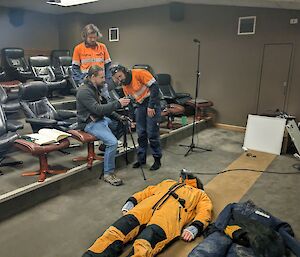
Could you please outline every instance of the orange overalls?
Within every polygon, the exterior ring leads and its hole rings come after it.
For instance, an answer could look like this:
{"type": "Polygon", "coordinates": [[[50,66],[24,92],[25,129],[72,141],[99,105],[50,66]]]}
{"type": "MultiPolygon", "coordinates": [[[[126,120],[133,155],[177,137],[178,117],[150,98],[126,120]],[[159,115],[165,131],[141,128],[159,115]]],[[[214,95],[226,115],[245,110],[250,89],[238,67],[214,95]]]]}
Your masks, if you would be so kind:
{"type": "Polygon", "coordinates": [[[212,205],[211,201],[204,191],[188,185],[171,180],[165,180],[155,186],[149,186],[144,190],[133,195],[130,199],[138,204],[135,207],[109,227],[95,242],[82,257],[113,257],[119,255],[122,251],[124,244],[138,236],[133,244],[133,248],[129,256],[142,257],[147,257],[154,256],[162,250],[167,243],[180,236],[182,231],[183,227],[191,222],[202,224],[204,230],[211,220],[212,210],[212,205]],[[145,227],[140,234],[139,233],[142,227],[145,227]]]}

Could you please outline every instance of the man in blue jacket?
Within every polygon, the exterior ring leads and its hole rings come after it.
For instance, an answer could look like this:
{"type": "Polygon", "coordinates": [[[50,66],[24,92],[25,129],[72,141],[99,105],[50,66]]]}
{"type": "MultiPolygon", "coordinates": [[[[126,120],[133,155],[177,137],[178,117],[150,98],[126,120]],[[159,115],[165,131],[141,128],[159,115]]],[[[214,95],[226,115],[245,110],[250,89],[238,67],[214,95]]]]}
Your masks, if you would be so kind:
{"type": "Polygon", "coordinates": [[[210,229],[207,236],[204,241],[194,248],[188,257],[235,257],[239,256],[256,257],[283,257],[288,256],[287,248],[291,250],[296,256],[300,256],[300,244],[294,237],[293,230],[289,224],[279,219],[262,209],[258,207],[251,201],[248,201],[243,203],[233,203],[226,206],[218,217],[215,223],[210,229]]]}

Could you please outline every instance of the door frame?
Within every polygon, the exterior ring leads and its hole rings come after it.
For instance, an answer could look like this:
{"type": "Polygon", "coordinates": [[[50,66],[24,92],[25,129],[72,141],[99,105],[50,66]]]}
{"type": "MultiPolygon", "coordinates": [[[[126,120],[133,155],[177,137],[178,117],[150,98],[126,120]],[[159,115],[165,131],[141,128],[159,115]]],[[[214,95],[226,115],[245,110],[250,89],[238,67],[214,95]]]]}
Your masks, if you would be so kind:
{"type": "Polygon", "coordinates": [[[286,42],[284,43],[265,43],[263,46],[262,51],[262,55],[260,63],[258,82],[258,87],[257,85],[258,90],[257,90],[256,109],[256,114],[258,114],[259,103],[261,86],[262,75],[263,67],[263,63],[265,55],[265,47],[268,45],[291,45],[292,48],[290,57],[289,68],[287,79],[287,87],[286,96],[284,100],[283,109],[282,111],[286,111],[288,106],[288,102],[290,91],[290,86],[293,72],[294,54],[294,43],[292,42],[286,42]]]}

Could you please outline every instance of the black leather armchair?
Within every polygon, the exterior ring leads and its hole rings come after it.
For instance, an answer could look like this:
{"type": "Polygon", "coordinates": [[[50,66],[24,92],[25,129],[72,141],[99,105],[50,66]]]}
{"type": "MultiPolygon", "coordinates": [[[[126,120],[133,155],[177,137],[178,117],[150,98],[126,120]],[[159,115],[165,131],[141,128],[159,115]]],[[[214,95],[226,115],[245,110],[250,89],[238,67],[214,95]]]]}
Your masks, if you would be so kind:
{"type": "Polygon", "coordinates": [[[6,72],[2,69],[4,68],[0,67],[0,81],[6,81],[6,72]]]}
{"type": "Polygon", "coordinates": [[[61,70],[59,61],[59,57],[64,56],[70,56],[70,51],[68,50],[52,50],[51,53],[50,57],[51,59],[51,64],[54,72],[59,79],[60,77],[61,75],[62,77],[61,70]]]}
{"type": "Polygon", "coordinates": [[[74,94],[76,94],[78,87],[79,87],[73,78],[72,73],[72,57],[70,56],[60,56],[57,58],[61,76],[68,81],[68,82],[71,87],[71,92],[74,94]]]}
{"type": "Polygon", "coordinates": [[[8,114],[18,112],[18,111],[20,108],[20,104],[18,100],[19,99],[10,99],[4,88],[1,85],[0,87],[0,103],[2,106],[4,111],[8,114]]]}
{"type": "Polygon", "coordinates": [[[154,70],[150,65],[146,64],[136,64],[131,68],[134,69],[144,69],[148,71],[154,76],[155,76],[155,74],[154,70]]]}
{"type": "MultiPolygon", "coordinates": [[[[5,71],[1,66],[0,68],[0,86],[4,85],[2,84],[10,83],[10,80],[9,82],[5,71]]],[[[18,99],[18,93],[16,92],[9,92],[9,93],[5,91],[5,93],[7,96],[7,100],[14,100],[18,99]]],[[[3,91],[1,89],[1,94],[2,94],[3,91]]],[[[0,104],[2,103],[0,99],[0,104]]],[[[1,95],[0,96],[1,99],[1,95]]]]}
{"type": "Polygon", "coordinates": [[[48,92],[48,86],[46,83],[39,81],[32,81],[24,84],[20,86],[19,91],[20,104],[26,118],[26,122],[30,123],[32,128],[33,132],[37,132],[39,129],[47,127],[48,128],[54,128],[65,131],[76,128],[77,122],[76,113],[68,110],[56,110],[47,98],[48,92]]]}
{"type": "Polygon", "coordinates": [[[9,80],[18,80],[22,82],[24,82],[28,80],[29,79],[34,79],[34,76],[24,56],[24,50],[20,48],[5,48],[1,50],[2,58],[2,66],[3,66],[7,76],[9,80]]]}
{"type": "Polygon", "coordinates": [[[49,97],[53,97],[53,91],[56,90],[61,90],[65,89],[67,85],[67,80],[63,79],[58,80],[55,75],[53,70],[52,69],[51,65],[50,58],[45,56],[35,56],[33,57],[29,57],[29,63],[34,74],[37,77],[46,83],[48,87],[49,97]]]}
{"type": "MultiPolygon", "coordinates": [[[[12,166],[20,164],[22,164],[22,162],[20,161],[4,163],[3,162],[5,155],[11,148],[14,142],[19,136],[16,132],[18,130],[23,128],[23,124],[19,123],[15,121],[7,121],[7,119],[3,109],[1,105],[0,106],[0,167],[8,166],[12,166]]],[[[4,174],[0,170],[0,175],[4,174]]]]}
{"type": "Polygon", "coordinates": [[[160,90],[162,97],[169,103],[176,103],[180,105],[184,105],[193,98],[187,93],[176,93],[174,89],[171,84],[171,76],[168,74],[157,74],[156,77],[160,90]]]}

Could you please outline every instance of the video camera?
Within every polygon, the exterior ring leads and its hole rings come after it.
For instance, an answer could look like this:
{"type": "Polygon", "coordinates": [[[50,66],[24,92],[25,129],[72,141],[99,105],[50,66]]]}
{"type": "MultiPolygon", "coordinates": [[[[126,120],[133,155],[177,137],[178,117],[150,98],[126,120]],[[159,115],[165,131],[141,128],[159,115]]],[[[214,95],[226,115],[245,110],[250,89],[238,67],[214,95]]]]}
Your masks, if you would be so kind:
{"type": "Polygon", "coordinates": [[[126,99],[130,99],[130,103],[135,104],[137,103],[135,98],[131,95],[129,95],[125,96],[126,99]]]}
{"type": "Polygon", "coordinates": [[[130,116],[131,119],[134,119],[134,112],[135,108],[137,105],[137,103],[135,99],[132,95],[128,95],[126,96],[125,97],[125,98],[130,99],[130,103],[125,107],[124,106],[124,110],[125,110],[127,114],[125,115],[130,116]]]}

